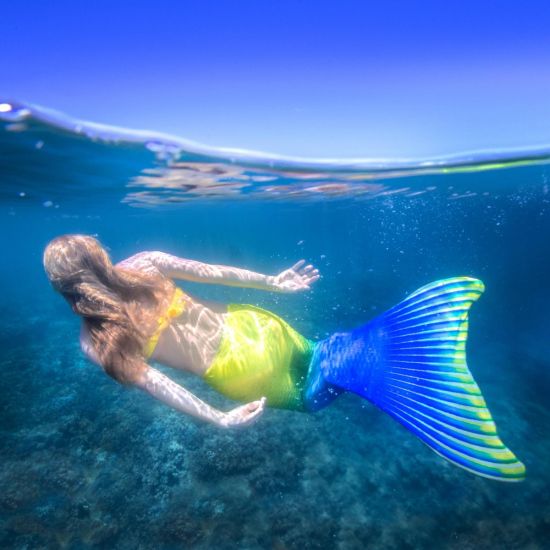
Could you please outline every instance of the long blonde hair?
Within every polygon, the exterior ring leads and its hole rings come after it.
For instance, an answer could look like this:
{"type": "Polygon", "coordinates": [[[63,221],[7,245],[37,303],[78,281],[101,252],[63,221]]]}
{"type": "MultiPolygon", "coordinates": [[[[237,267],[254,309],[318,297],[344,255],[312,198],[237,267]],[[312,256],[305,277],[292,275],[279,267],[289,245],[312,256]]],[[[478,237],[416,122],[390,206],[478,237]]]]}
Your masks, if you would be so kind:
{"type": "Polygon", "coordinates": [[[52,240],[47,246],[44,253],[44,267],[52,286],[66,298],[75,313],[82,317],[90,333],[92,344],[101,365],[108,374],[121,383],[133,383],[145,368],[143,353],[145,344],[156,328],[157,320],[168,305],[175,288],[172,282],[164,277],[121,268],[113,265],[106,251],[95,238],[83,235],[64,235],[52,240]]]}

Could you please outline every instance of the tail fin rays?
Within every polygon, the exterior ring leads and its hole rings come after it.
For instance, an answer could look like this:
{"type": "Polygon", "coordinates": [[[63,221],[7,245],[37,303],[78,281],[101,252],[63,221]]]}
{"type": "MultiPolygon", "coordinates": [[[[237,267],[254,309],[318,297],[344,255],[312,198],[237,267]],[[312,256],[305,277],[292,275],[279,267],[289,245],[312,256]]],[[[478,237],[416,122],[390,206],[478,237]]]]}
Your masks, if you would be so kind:
{"type": "Polygon", "coordinates": [[[381,316],[345,337],[340,334],[333,342],[340,348],[331,354],[339,363],[325,369],[325,376],[328,382],[366,397],[415,434],[434,451],[455,464],[478,475],[503,481],[519,481],[525,477],[525,467],[498,437],[494,423],[481,392],[466,364],[466,346],[469,308],[485,289],[483,283],[477,279],[459,277],[435,282],[421,288],[381,316]],[[362,374],[358,361],[370,366],[362,374]],[[344,344],[351,347],[343,351],[344,344]],[[350,368],[342,367],[347,362],[350,368]]]}

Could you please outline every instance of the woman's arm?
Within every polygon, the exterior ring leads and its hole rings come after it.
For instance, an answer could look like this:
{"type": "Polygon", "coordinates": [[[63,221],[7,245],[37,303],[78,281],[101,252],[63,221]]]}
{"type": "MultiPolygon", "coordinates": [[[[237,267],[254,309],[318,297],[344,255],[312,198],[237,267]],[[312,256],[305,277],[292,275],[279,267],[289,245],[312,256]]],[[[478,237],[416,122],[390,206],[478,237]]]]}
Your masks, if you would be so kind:
{"type": "Polygon", "coordinates": [[[265,398],[238,407],[226,413],[218,410],[210,406],[157,370],[148,366],[143,375],[136,380],[135,385],[172,408],[221,427],[231,427],[248,425],[255,421],[263,411],[265,404],[265,398]]]}
{"type": "MultiPolygon", "coordinates": [[[[167,405],[177,410],[222,427],[244,426],[252,423],[263,411],[266,402],[265,398],[240,406],[226,413],[218,410],[210,406],[157,370],[151,367],[145,362],[139,361],[138,366],[135,370],[135,374],[132,378],[131,384],[141,389],[167,405]]],[[[94,349],[84,323],[81,328],[80,339],[81,347],[88,358],[97,365],[102,366],[94,349]]]]}
{"type": "Polygon", "coordinates": [[[153,252],[141,252],[118,265],[139,268],[145,268],[147,264],[152,266],[162,272],[167,277],[205,283],[219,284],[284,292],[293,292],[309,289],[309,285],[319,279],[319,272],[311,265],[306,265],[303,259],[290,268],[274,276],[270,276],[240,268],[221,265],[207,264],[202,262],[181,258],[163,252],[155,251],[153,252]]]}

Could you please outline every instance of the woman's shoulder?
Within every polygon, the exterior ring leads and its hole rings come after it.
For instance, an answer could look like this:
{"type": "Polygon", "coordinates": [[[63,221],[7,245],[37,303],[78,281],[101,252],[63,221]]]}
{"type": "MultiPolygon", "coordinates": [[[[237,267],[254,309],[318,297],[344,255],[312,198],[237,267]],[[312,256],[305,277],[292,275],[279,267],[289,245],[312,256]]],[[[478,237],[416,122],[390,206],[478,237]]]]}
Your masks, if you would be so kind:
{"type": "Polygon", "coordinates": [[[159,270],[156,266],[151,252],[143,251],[145,252],[140,252],[121,261],[116,264],[116,267],[153,274],[158,274],[159,270]]]}

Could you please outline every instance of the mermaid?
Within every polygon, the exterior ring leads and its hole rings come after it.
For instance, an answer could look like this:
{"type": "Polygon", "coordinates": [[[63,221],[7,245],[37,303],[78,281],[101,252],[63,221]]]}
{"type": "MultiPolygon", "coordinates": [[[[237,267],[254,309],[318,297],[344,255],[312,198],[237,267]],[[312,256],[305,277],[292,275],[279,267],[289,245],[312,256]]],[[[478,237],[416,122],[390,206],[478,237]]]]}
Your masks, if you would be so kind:
{"type": "Polygon", "coordinates": [[[178,279],[282,292],[306,291],[319,277],[318,270],[302,261],[273,277],[234,267],[207,264],[158,252],[141,252],[115,265],[97,239],[82,235],[65,235],[52,240],[44,251],[44,266],[52,286],[61,293],[82,320],[80,342],[85,355],[118,382],[138,388],[175,409],[221,427],[246,426],[257,420],[266,406],[308,412],[320,410],[345,391],[357,394],[385,411],[445,459],[480,476],[503,481],[519,481],[525,477],[525,467],[502,442],[480,390],[466,364],[466,346],[469,308],[485,290],[481,280],[460,276],[434,282],[415,291],[397,305],[366,324],[348,332],[338,332],[319,342],[309,341],[278,316],[259,307],[238,304],[222,305],[199,300],[182,291],[172,280],[178,279]],[[243,404],[227,412],[216,410],[149,364],[149,360],[198,375],[216,391],[243,404]]]}

